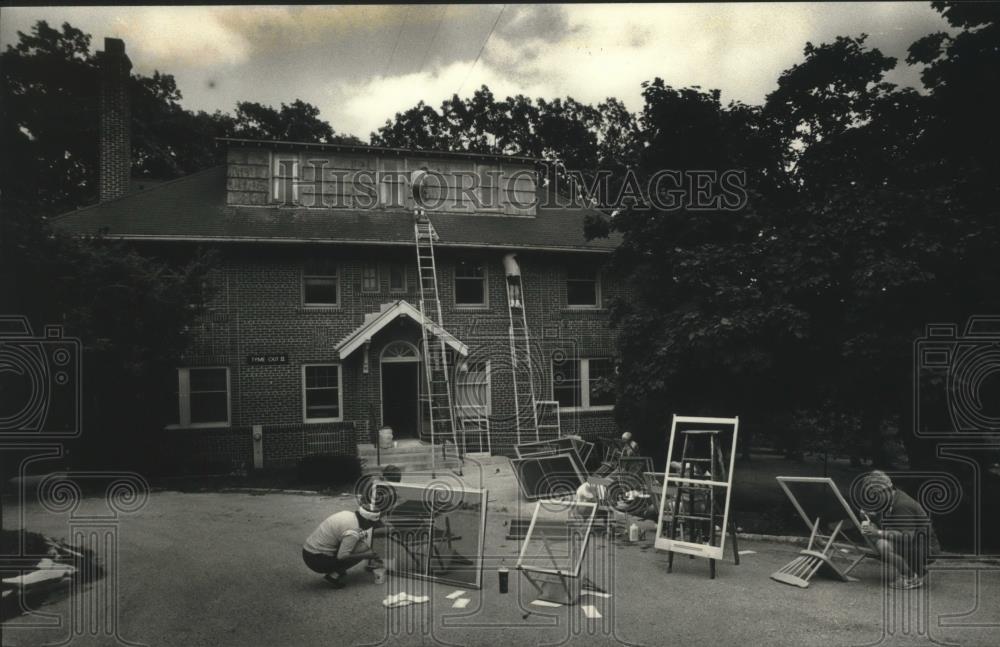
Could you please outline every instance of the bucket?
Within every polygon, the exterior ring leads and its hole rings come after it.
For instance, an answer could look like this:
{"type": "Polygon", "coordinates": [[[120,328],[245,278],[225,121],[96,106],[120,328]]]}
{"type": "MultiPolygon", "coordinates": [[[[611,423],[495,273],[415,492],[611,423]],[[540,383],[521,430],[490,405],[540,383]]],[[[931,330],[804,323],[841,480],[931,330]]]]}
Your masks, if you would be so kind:
{"type": "Polygon", "coordinates": [[[389,449],[393,447],[393,431],[391,427],[385,426],[379,430],[378,434],[379,438],[379,445],[381,449],[389,449]]]}

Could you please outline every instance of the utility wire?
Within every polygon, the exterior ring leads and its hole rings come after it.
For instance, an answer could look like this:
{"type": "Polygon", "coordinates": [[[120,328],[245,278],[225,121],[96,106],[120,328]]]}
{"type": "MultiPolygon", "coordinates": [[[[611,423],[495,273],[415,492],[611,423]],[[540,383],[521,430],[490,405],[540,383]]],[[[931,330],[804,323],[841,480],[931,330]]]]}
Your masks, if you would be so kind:
{"type": "Polygon", "coordinates": [[[410,6],[408,4],[400,25],[391,54],[385,65],[382,75],[383,79],[386,76],[387,72],[390,67],[396,53],[405,24],[407,18],[410,10],[410,6]]]}
{"type": "Polygon", "coordinates": [[[466,75],[456,94],[460,94],[460,93],[479,60],[497,25],[507,6],[504,3],[493,24],[489,33],[483,43],[475,60],[466,75]]]}
{"type": "Polygon", "coordinates": [[[435,31],[425,53],[418,72],[422,72],[428,60],[439,33],[445,17],[451,5],[445,5],[437,24],[435,31]]]}

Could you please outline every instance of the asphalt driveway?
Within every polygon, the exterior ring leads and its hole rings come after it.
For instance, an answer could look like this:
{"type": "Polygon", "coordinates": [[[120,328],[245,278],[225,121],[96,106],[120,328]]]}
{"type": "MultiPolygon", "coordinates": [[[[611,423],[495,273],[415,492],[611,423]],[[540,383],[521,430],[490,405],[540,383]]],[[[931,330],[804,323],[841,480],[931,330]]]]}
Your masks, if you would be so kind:
{"type": "MultiPolygon", "coordinates": [[[[963,645],[996,645],[1000,634],[1000,567],[960,562],[932,574],[929,588],[918,594],[891,592],[882,587],[879,563],[864,563],[856,572],[862,581],[848,584],[818,578],[808,590],[775,583],[767,577],[796,555],[794,546],[767,542],[741,542],[742,563],[720,562],[718,578],[710,581],[704,560],[679,557],[671,574],[666,573],[666,557],[643,545],[620,546],[596,540],[590,551],[606,558],[591,575],[611,597],[587,596],[580,606],[553,608],[533,606],[534,590],[512,572],[510,594],[498,594],[496,566],[514,564],[520,542],[505,539],[505,523],[520,512],[494,502],[488,515],[484,588],[463,593],[467,606],[458,609],[448,596],[460,587],[394,578],[378,586],[365,571],[352,571],[347,589],[333,590],[301,564],[300,549],[304,537],[329,513],[350,506],[352,498],[302,494],[200,493],[155,492],[143,508],[106,528],[117,542],[107,577],[86,586],[81,596],[59,595],[33,614],[14,619],[3,627],[3,645],[43,645],[71,639],[79,645],[110,644],[114,638],[149,645],[338,645],[366,644],[533,645],[537,644],[734,645],[847,645],[926,643],[927,637],[963,645]],[[401,591],[430,597],[426,604],[388,610],[380,604],[387,595],[401,591]],[[115,611],[104,616],[91,614],[100,608],[115,611]],[[601,617],[586,617],[590,605],[601,617]]],[[[4,502],[3,528],[25,527],[58,538],[70,535],[70,518],[31,503],[21,508],[9,500],[4,502]]],[[[75,512],[75,527],[87,527],[86,515],[107,513],[103,499],[87,498],[75,512]]]]}

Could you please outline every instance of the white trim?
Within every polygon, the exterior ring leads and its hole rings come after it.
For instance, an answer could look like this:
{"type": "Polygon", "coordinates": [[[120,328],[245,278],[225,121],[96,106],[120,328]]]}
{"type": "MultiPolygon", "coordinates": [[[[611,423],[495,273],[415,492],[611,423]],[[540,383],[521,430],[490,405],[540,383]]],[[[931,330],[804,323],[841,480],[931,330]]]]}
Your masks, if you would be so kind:
{"type": "MultiPolygon", "coordinates": [[[[489,269],[488,264],[484,261],[480,262],[482,268],[483,274],[481,278],[483,289],[483,301],[479,303],[459,303],[457,300],[457,282],[460,278],[457,273],[457,269],[459,265],[459,261],[468,261],[477,262],[476,259],[471,259],[459,257],[453,264],[452,277],[452,286],[454,307],[457,309],[487,309],[490,307],[489,288],[489,269]]],[[[461,277],[461,280],[472,280],[476,277],[461,277]]]]}
{"type": "Polygon", "coordinates": [[[332,422],[339,422],[343,421],[344,410],[343,407],[343,390],[342,367],[341,363],[327,362],[321,362],[319,363],[310,363],[301,365],[301,375],[300,388],[302,420],[304,424],[308,424],[332,422]],[[315,418],[307,418],[307,411],[306,388],[306,370],[310,367],[326,367],[329,366],[337,366],[337,371],[338,411],[339,415],[335,417],[315,418]]]}
{"type": "MultiPolygon", "coordinates": [[[[379,360],[379,402],[380,426],[386,426],[384,391],[384,384],[385,372],[382,368],[382,364],[404,363],[409,364],[419,364],[422,360],[422,355],[417,347],[404,340],[396,340],[383,347],[379,360]],[[383,352],[391,345],[398,343],[405,344],[413,348],[417,356],[412,360],[399,358],[386,360],[383,352]]],[[[417,365],[416,376],[416,410],[414,416],[415,425],[414,430],[415,437],[419,439],[421,435],[422,417],[423,412],[421,398],[421,391],[423,376],[423,371],[417,365]]]]}
{"type": "Polygon", "coordinates": [[[178,383],[178,423],[166,425],[165,429],[199,429],[226,428],[230,426],[232,421],[231,404],[232,395],[231,386],[231,372],[228,366],[187,366],[189,367],[176,367],[178,383]],[[226,370],[226,421],[192,423],[190,419],[190,371],[191,370],[226,370]]]}
{"type": "MultiPolygon", "coordinates": [[[[611,357],[587,357],[571,359],[567,358],[564,362],[572,361],[578,364],[578,379],[580,402],[579,406],[559,406],[561,412],[577,413],[611,411],[615,408],[615,404],[590,406],[590,360],[601,360],[612,361],[611,357]]],[[[550,368],[551,372],[550,387],[551,400],[558,402],[555,393],[555,373],[554,360],[550,358],[550,368]]]]}
{"type": "Polygon", "coordinates": [[[377,316],[363,324],[353,332],[346,337],[335,347],[340,359],[344,359],[368,342],[389,323],[400,316],[407,316],[419,325],[429,324],[433,334],[443,338],[448,345],[458,353],[464,356],[468,356],[468,347],[453,336],[444,329],[423,316],[418,309],[404,300],[398,300],[381,311],[377,316]]]}
{"type": "MultiPolygon", "coordinates": [[[[729,528],[729,517],[734,467],[739,425],[739,417],[727,418],[711,417],[679,416],[674,413],[669,437],[666,464],[668,471],[664,476],[654,546],[655,550],[665,550],[714,559],[723,559],[726,539],[729,528]],[[727,482],[713,481],[700,481],[704,486],[725,488],[725,498],[718,546],[690,542],[661,536],[664,530],[668,488],[674,483],[699,483],[699,481],[670,474],[669,467],[673,459],[677,427],[678,423],[718,424],[731,427],[732,431],[729,446],[727,482]]],[[[723,449],[724,438],[719,438],[719,449],[723,449]]]]}
{"type": "MultiPolygon", "coordinates": [[[[583,562],[589,542],[597,509],[597,503],[576,501],[554,500],[547,499],[537,501],[531,518],[528,530],[523,541],[515,568],[517,570],[573,577],[579,576],[580,568],[583,562]],[[574,507],[591,508],[591,513],[586,520],[586,525],[583,529],[583,538],[580,544],[580,553],[571,571],[565,571],[558,569],[548,569],[524,564],[524,560],[537,521],[539,510],[544,504],[549,511],[554,506],[565,505],[570,513],[574,507]]],[[[566,527],[573,528],[572,523],[566,527]]],[[[573,556],[569,555],[570,562],[573,556]]]]}
{"type": "Polygon", "coordinates": [[[421,360],[420,353],[416,346],[409,342],[404,340],[395,340],[385,345],[380,353],[380,363],[419,363],[421,360]],[[385,357],[386,350],[392,346],[397,344],[406,346],[413,350],[414,355],[412,357],[406,356],[400,356],[388,358],[385,357]]]}

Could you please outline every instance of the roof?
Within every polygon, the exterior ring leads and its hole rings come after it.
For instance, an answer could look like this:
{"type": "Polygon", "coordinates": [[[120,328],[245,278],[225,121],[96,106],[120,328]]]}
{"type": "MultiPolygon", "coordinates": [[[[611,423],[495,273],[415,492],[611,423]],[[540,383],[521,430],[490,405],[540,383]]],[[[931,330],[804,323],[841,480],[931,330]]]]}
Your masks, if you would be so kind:
{"type": "Polygon", "coordinates": [[[432,333],[443,340],[458,353],[463,356],[468,356],[468,347],[442,328],[426,317],[415,307],[403,299],[382,305],[379,312],[366,314],[362,325],[343,339],[336,347],[340,359],[344,359],[367,342],[392,321],[401,316],[408,317],[419,325],[427,325],[432,333]]]}
{"type": "MultiPolygon", "coordinates": [[[[413,245],[413,216],[406,210],[330,209],[293,208],[274,206],[226,206],[226,168],[219,166],[129,194],[120,198],[69,212],[53,219],[53,226],[73,235],[94,235],[100,233],[112,238],[157,241],[360,244],[365,245],[413,245]]],[[[619,235],[587,241],[583,233],[585,216],[598,212],[582,207],[539,207],[535,217],[437,213],[430,214],[440,240],[435,244],[440,247],[475,247],[532,250],[590,252],[610,252],[619,244],[619,235]]]]}
{"type": "Polygon", "coordinates": [[[243,138],[217,137],[216,141],[224,142],[231,146],[244,146],[266,148],[286,147],[299,149],[326,150],[340,152],[372,154],[377,153],[395,155],[417,155],[422,157],[464,159],[492,160],[531,164],[540,163],[544,159],[535,157],[495,153],[482,153],[466,151],[446,151],[412,148],[384,147],[362,144],[309,142],[297,141],[252,139],[243,138]]]}

